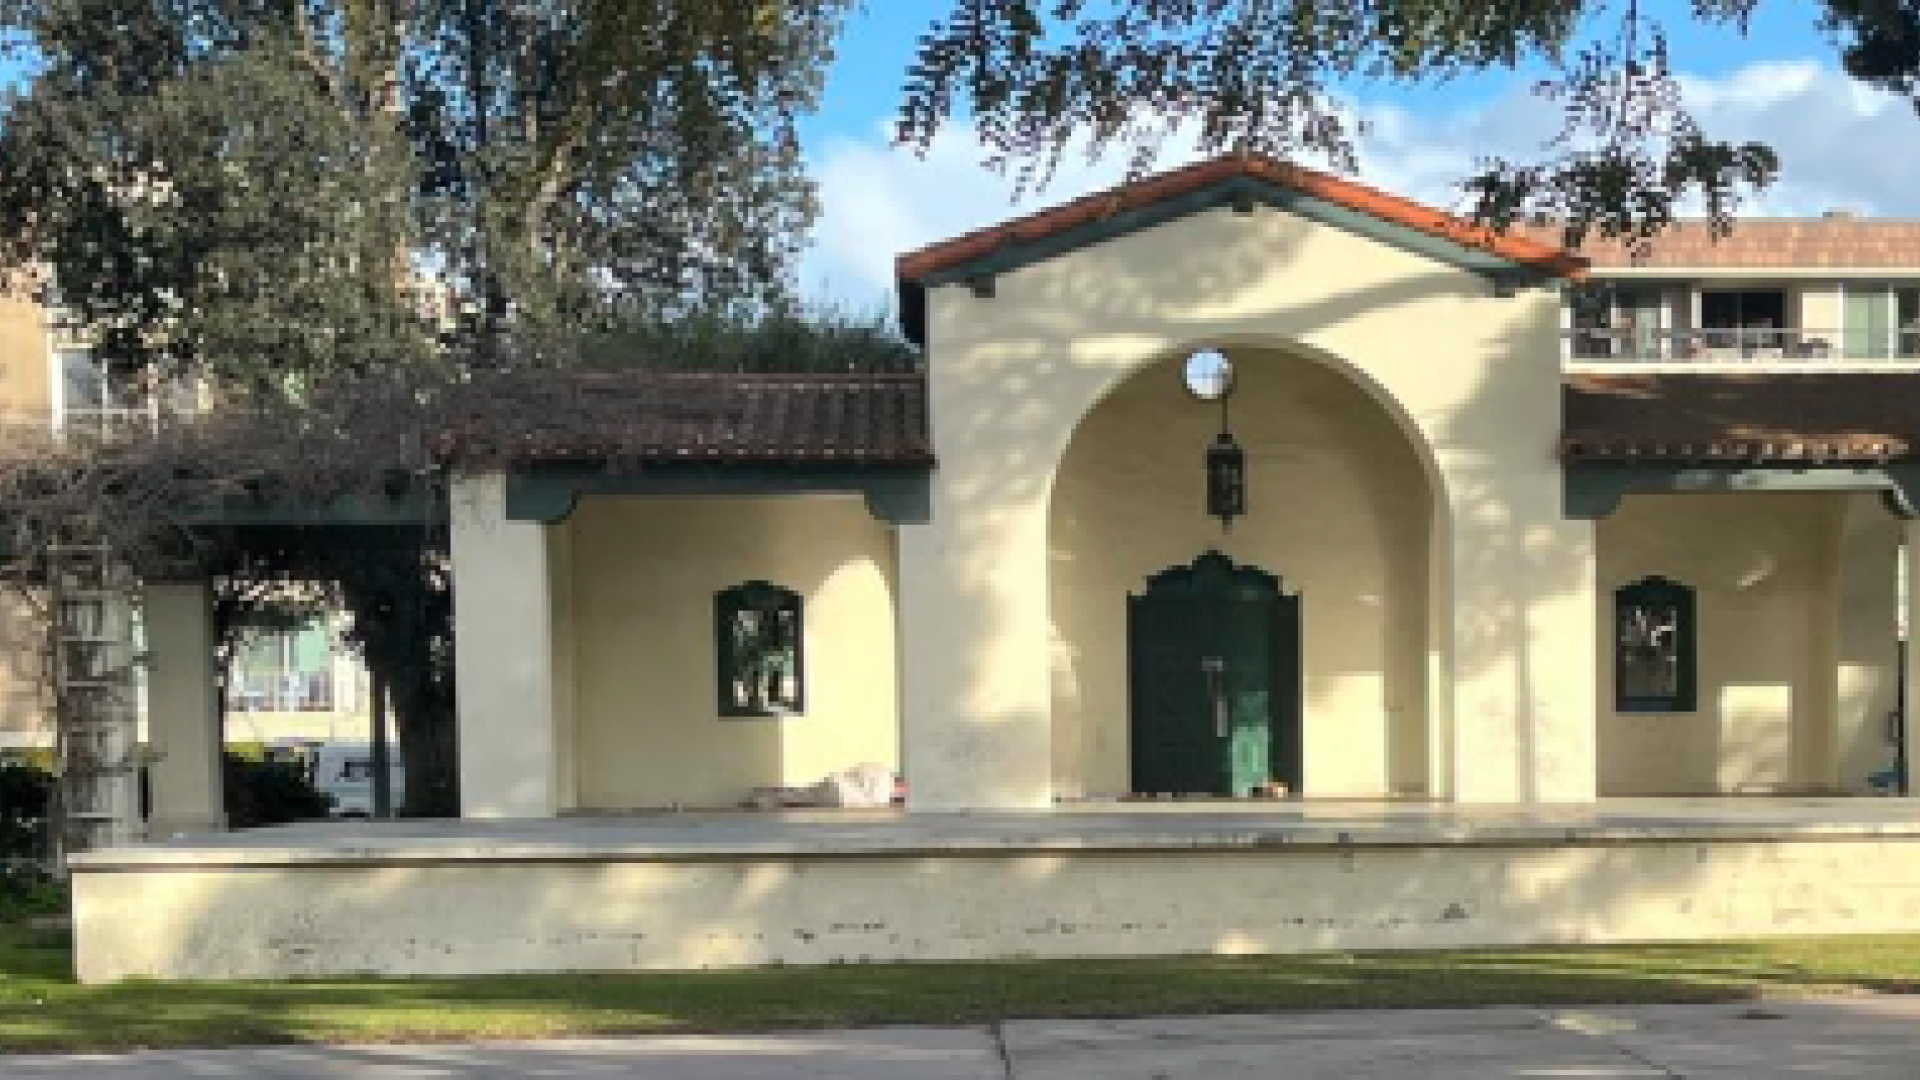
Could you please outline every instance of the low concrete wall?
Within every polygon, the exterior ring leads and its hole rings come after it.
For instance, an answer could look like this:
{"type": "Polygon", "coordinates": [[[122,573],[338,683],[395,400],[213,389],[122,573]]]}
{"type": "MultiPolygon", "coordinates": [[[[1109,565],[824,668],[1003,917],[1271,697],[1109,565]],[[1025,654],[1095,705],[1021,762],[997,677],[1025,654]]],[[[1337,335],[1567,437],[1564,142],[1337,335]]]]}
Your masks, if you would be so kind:
{"type": "Polygon", "coordinates": [[[575,858],[529,849],[480,857],[410,858],[347,852],[304,863],[274,856],[167,858],[142,867],[94,859],[75,872],[78,976],[88,983],[135,977],[179,979],[708,968],[777,964],[1161,954],[1222,954],[1701,938],[1782,934],[1920,931],[1920,835],[1816,832],[1792,838],[1596,838],[1468,839],[1425,844],[1282,842],[1256,835],[1106,837],[1044,851],[1031,844],[948,845],[946,849],[743,850],[721,857],[583,851],[575,858]]]}

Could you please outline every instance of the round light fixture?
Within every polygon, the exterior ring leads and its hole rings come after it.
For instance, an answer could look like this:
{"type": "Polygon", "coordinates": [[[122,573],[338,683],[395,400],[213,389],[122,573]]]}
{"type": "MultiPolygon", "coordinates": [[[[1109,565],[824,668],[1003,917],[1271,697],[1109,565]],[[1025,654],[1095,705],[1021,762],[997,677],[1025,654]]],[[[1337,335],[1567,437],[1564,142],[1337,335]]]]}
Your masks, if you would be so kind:
{"type": "Polygon", "coordinates": [[[1223,400],[1232,390],[1234,379],[1234,370],[1231,362],[1225,354],[1213,349],[1203,349],[1192,354],[1186,362],[1183,374],[1184,382],[1189,392],[1202,401],[1214,402],[1223,400]]]}

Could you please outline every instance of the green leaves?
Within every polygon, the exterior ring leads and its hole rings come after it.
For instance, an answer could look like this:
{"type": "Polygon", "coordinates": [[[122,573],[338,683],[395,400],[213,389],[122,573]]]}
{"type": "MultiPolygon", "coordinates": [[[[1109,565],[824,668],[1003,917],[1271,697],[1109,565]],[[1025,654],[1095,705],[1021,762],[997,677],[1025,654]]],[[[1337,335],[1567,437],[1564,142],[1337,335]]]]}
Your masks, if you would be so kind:
{"type": "Polygon", "coordinates": [[[672,2],[668,0],[15,0],[0,9],[0,27],[29,48],[42,72],[8,107],[0,142],[0,264],[52,268],[62,302],[118,365],[189,369],[244,383],[272,382],[274,371],[355,371],[478,351],[564,357],[577,331],[636,308],[665,313],[714,301],[779,301],[815,204],[803,172],[795,125],[816,98],[844,0],[672,2]]]}
{"type": "MultiPolygon", "coordinates": [[[[1682,208],[1703,209],[1723,227],[1743,196],[1773,181],[1779,161],[1764,145],[1724,143],[1699,130],[1681,97],[1661,25],[1634,0],[1537,0],[1525,4],[1478,0],[1113,0],[1059,3],[1042,16],[1028,0],[957,0],[921,40],[908,73],[896,134],[903,144],[924,150],[946,122],[968,117],[985,144],[987,164],[1013,172],[1025,188],[1046,182],[1067,152],[1127,152],[1133,173],[1143,173],[1176,130],[1193,134],[1202,153],[1249,152],[1355,169],[1358,128],[1342,92],[1357,79],[1423,84],[1542,59],[1554,69],[1539,91],[1564,114],[1560,133],[1531,154],[1486,160],[1463,183],[1477,217],[1501,228],[1530,217],[1561,220],[1574,240],[1591,232],[1638,241],[1665,226],[1682,208]]],[[[1831,0],[1829,27],[1856,34],[1848,53],[1850,70],[1911,93],[1920,69],[1920,14],[1884,0],[1831,0]]],[[[1693,0],[1691,18],[1743,28],[1757,0],[1693,0]]]]}

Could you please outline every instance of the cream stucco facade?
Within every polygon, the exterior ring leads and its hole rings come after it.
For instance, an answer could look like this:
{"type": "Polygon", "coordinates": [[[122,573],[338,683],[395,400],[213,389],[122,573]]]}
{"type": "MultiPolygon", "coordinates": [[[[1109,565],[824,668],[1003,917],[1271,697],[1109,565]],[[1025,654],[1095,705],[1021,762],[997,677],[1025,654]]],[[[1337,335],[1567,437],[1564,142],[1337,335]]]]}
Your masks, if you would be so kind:
{"type": "MultiPolygon", "coordinates": [[[[590,498],[523,550],[568,551],[571,568],[536,586],[563,652],[548,677],[572,702],[553,722],[572,734],[576,791],[544,794],[538,806],[595,808],[735,804],[755,786],[802,783],[863,760],[904,767],[911,804],[922,809],[1039,808],[1063,798],[1124,794],[1128,748],[1125,599],[1152,573],[1216,547],[1280,577],[1303,601],[1305,795],[1414,795],[1470,801],[1586,800],[1595,794],[1594,526],[1562,516],[1556,433],[1558,298],[1551,290],[1498,291],[1480,274],[1275,208],[1241,214],[1221,207],[1058,255],[1000,276],[989,298],[956,284],[929,294],[928,401],[939,458],[925,521],[883,527],[853,501],[590,498]],[[773,723],[725,721],[714,716],[709,605],[715,590],[750,578],[782,583],[808,594],[808,685],[822,714],[773,723]],[[1249,516],[1225,535],[1198,502],[1199,457],[1219,418],[1182,389],[1177,361],[1200,345],[1222,347],[1243,371],[1232,418],[1250,453],[1249,516]]],[[[497,685],[524,657],[461,658],[477,713],[509,699],[497,685]]],[[[534,554],[498,563],[474,554],[480,579],[534,575],[534,554]]],[[[518,522],[469,532],[475,543],[536,527],[518,522]]],[[[465,753],[497,760],[491,736],[465,753]]],[[[517,632],[499,640],[518,654],[530,641],[517,632]]]]}
{"type": "Polygon", "coordinates": [[[892,536],[856,498],[656,498],[611,496],[586,500],[563,528],[570,544],[570,624],[578,807],[602,810],[670,806],[736,806],[757,786],[806,786],[831,773],[868,763],[899,767],[892,536]],[[766,580],[802,594],[807,636],[804,712],[777,718],[722,718],[717,701],[713,617],[714,594],[750,580],[766,580]]]}
{"type": "Polygon", "coordinates": [[[1417,454],[1391,416],[1336,369],[1273,350],[1245,349],[1232,403],[1233,425],[1248,455],[1249,513],[1229,530],[1205,515],[1196,476],[1202,448],[1220,427],[1219,412],[1192,400],[1172,359],[1149,366],[1114,390],[1082,421],[1057,472],[1049,509],[1049,602],[1054,651],[1052,712],[1055,789],[1066,796],[1118,796],[1129,791],[1127,596],[1141,592],[1148,576],[1211,548],[1277,573],[1302,603],[1303,790],[1318,795],[1370,797],[1427,793],[1433,708],[1428,686],[1430,535],[1435,501],[1417,454]]]}
{"type": "MultiPolygon", "coordinates": [[[[1572,512],[1559,454],[1563,295],[1550,279],[1515,287],[1393,235],[1262,203],[1207,206],[925,289],[928,415],[937,456],[922,517],[884,521],[856,497],[593,495],[550,523],[504,522],[522,556],[475,550],[465,577],[524,581],[552,640],[542,691],[501,720],[472,723],[465,754],[485,774],[526,717],[550,717],[555,732],[538,799],[499,812],[734,806],[763,786],[800,786],[861,762],[901,769],[916,810],[1028,809],[1133,794],[1128,600],[1155,574],[1212,550],[1273,575],[1299,604],[1301,796],[1499,803],[1585,802],[1600,796],[1867,791],[1898,754],[1888,719],[1900,705],[1896,567],[1904,527],[1867,488],[1630,496],[1598,519],[1572,512]],[[806,714],[778,720],[721,718],[714,699],[713,595],[751,579],[792,587],[806,598],[806,714]],[[1698,701],[1677,712],[1619,711],[1614,705],[1614,591],[1650,575],[1680,581],[1697,596],[1698,701]],[[1226,423],[1247,453],[1247,514],[1227,529],[1204,512],[1200,461],[1223,416],[1185,390],[1179,365],[1198,348],[1223,350],[1238,372],[1226,423]]],[[[503,681],[523,658],[494,655],[491,607],[461,639],[475,717],[516,700],[503,681]]],[[[1815,281],[1801,300],[1814,307],[1839,290],[1815,281]]],[[[524,652],[526,621],[496,647],[524,652]]]]}
{"type": "MultiPolygon", "coordinates": [[[[1574,326],[1570,258],[1484,236],[1428,210],[1281,166],[1232,160],[979,234],[902,259],[903,323],[925,351],[906,398],[830,393],[784,419],[813,434],[784,458],[751,422],[614,461],[563,454],[456,467],[450,498],[462,816],[471,820],[378,839],[269,836],[80,859],[78,925],[84,978],[656,968],[875,960],[1399,947],[1915,928],[1920,925],[1920,814],[1909,801],[1838,799],[1896,789],[1920,759],[1897,717],[1920,662],[1900,641],[1920,610],[1920,466],[1885,436],[1841,462],[1836,442],[1786,449],[1770,428],[1727,448],[1620,431],[1626,449],[1587,457],[1570,424],[1578,347],[1620,360],[1611,326],[1574,326]],[[654,813],[735,808],[864,764],[903,774],[905,809],[772,815],[654,813]],[[1138,629],[1150,588],[1197,588],[1204,570],[1247,590],[1232,615],[1215,592],[1173,612],[1237,642],[1192,655],[1138,629]],[[1208,514],[1203,456],[1224,427],[1244,452],[1244,512],[1228,525],[1208,514]],[[1181,367],[1198,350],[1223,352],[1237,375],[1225,408],[1189,393],[1181,367]],[[1229,780],[1147,787],[1140,761],[1194,750],[1229,780]],[[1182,691],[1180,745],[1142,738],[1143,697],[1179,681],[1182,691]],[[1675,690],[1622,699],[1616,666],[1681,655],[1675,690]],[[1681,589],[1685,604],[1622,621],[1619,591],[1652,578],[1681,589]],[[878,400],[896,428],[870,445],[835,425],[878,400]],[[1237,743],[1248,717],[1298,760],[1297,788],[1280,793],[1281,751],[1237,743]],[[720,599],[754,582],[778,603],[741,622],[720,599]],[[900,427],[926,454],[887,458],[900,427]],[[364,930],[372,895],[388,925],[364,930]]],[[[1738,334],[1706,323],[1701,288],[1652,278],[1664,332],[1738,334]]],[[[1783,311],[1804,323],[1845,317],[1844,273],[1808,274],[1783,311]]],[[[1652,360],[1788,347],[1770,326],[1733,343],[1672,334],[1652,360]]],[[[662,413],[692,431],[738,403],[704,398],[662,413]]],[[[178,714],[201,708],[187,683],[163,684],[178,714]]],[[[196,605],[177,592],[165,604],[190,637],[196,605]]],[[[163,802],[184,819],[213,807],[173,792],[163,802]]],[[[753,394],[800,393],[784,374],[753,394]]]]}
{"type": "MultiPolygon", "coordinates": [[[[1469,801],[1587,799],[1594,793],[1591,640],[1593,526],[1561,516],[1556,417],[1558,299],[1548,290],[1501,295],[1482,277],[1403,249],[1270,207],[1243,214],[1221,207],[1063,254],[1000,276],[989,299],[959,285],[933,289],[928,300],[933,434],[942,458],[933,480],[933,522],[901,530],[902,593],[904,633],[904,734],[911,795],[925,808],[1045,806],[1055,794],[1056,678],[1047,529],[1061,467],[1083,419],[1132,379],[1204,345],[1221,347],[1246,370],[1331,372],[1299,380],[1338,401],[1366,400],[1375,442],[1401,441],[1382,466],[1331,443],[1322,449],[1344,469],[1381,469],[1372,482],[1411,496],[1360,528],[1396,537],[1393,563],[1420,622],[1420,578],[1429,597],[1423,703],[1398,692],[1416,682],[1403,639],[1391,664],[1339,687],[1323,667],[1319,704],[1371,695],[1399,714],[1361,737],[1377,744],[1327,774],[1333,790],[1414,789],[1469,801]],[[1409,745],[1411,726],[1425,728],[1424,776],[1393,778],[1382,764],[1389,726],[1409,745]],[[1425,575],[1406,550],[1408,514],[1425,534],[1425,575]],[[1394,679],[1395,700],[1359,684],[1394,679]]],[[[1261,515],[1319,514],[1307,491],[1289,491],[1282,472],[1248,490],[1261,515]]],[[[1162,511],[1194,517],[1191,538],[1198,545],[1207,521],[1192,504],[1162,511]]],[[[1200,443],[1180,456],[1196,472],[1200,443]]],[[[1251,433],[1259,413],[1239,413],[1251,433]]],[[[1169,400],[1191,416],[1198,406],[1169,400]]],[[[1155,425],[1181,424],[1176,412],[1155,425]]]]}

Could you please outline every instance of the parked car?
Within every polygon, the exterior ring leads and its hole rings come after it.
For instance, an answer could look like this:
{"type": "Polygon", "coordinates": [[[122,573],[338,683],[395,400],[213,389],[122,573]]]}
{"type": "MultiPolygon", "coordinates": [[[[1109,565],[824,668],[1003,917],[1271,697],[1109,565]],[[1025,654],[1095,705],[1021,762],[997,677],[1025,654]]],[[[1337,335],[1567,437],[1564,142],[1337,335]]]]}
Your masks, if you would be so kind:
{"type": "MultiPolygon", "coordinates": [[[[322,744],[315,750],[312,762],[314,786],[332,799],[332,817],[372,817],[374,809],[374,766],[370,744],[363,742],[334,741],[322,744]]],[[[405,785],[402,764],[397,748],[390,751],[389,766],[391,806],[397,809],[404,801],[405,785]]]]}

